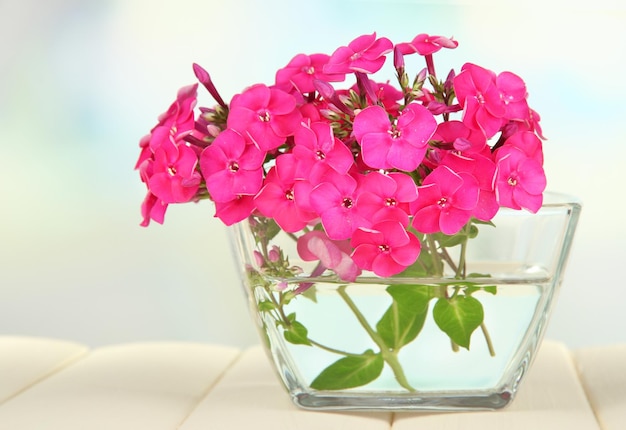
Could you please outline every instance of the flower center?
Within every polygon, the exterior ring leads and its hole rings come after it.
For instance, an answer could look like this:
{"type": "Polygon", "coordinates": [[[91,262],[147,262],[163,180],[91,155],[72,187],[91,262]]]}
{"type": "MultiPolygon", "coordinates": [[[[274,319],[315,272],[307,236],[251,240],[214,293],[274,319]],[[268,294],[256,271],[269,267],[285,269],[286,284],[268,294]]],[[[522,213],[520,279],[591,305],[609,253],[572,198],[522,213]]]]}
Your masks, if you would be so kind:
{"type": "Polygon", "coordinates": [[[387,206],[393,207],[397,205],[397,201],[393,198],[392,199],[391,197],[386,199],[385,204],[387,206]]]}
{"type": "Polygon", "coordinates": [[[344,208],[349,209],[353,206],[353,201],[351,198],[347,197],[345,198],[344,198],[341,204],[344,208]]]}
{"type": "Polygon", "coordinates": [[[285,192],[285,198],[288,200],[293,201],[294,199],[294,193],[292,189],[290,189],[285,192]]]}
{"type": "Polygon", "coordinates": [[[475,96],[480,105],[485,103],[485,99],[482,93],[478,92],[477,92],[475,96]]]}
{"type": "Polygon", "coordinates": [[[508,185],[512,186],[516,186],[518,182],[516,178],[512,177],[509,177],[507,180],[508,185]]]}
{"type": "Polygon", "coordinates": [[[402,133],[401,130],[399,130],[395,124],[388,130],[388,133],[391,135],[392,139],[396,139],[400,137],[401,137],[402,133]]]}
{"type": "Polygon", "coordinates": [[[437,204],[442,208],[446,208],[449,204],[448,200],[446,197],[442,197],[438,200],[437,204]]]}
{"type": "Polygon", "coordinates": [[[268,111],[264,111],[266,112],[259,113],[258,117],[261,122],[269,122],[270,120],[270,114],[268,111]]]}
{"type": "Polygon", "coordinates": [[[230,171],[234,173],[238,171],[239,170],[239,166],[237,162],[236,161],[232,161],[229,165],[228,168],[230,171]]]}
{"type": "Polygon", "coordinates": [[[176,168],[173,166],[169,166],[167,169],[168,174],[171,176],[175,176],[177,172],[176,168]]]}
{"type": "Polygon", "coordinates": [[[315,154],[317,159],[320,160],[324,160],[326,156],[324,152],[321,150],[317,150],[315,154]]]}
{"type": "Polygon", "coordinates": [[[305,73],[309,75],[313,75],[315,71],[314,67],[312,66],[308,66],[310,67],[303,67],[302,70],[305,73]]]}
{"type": "Polygon", "coordinates": [[[379,250],[382,252],[388,252],[390,248],[389,247],[389,246],[385,244],[382,244],[378,246],[379,250]]]}

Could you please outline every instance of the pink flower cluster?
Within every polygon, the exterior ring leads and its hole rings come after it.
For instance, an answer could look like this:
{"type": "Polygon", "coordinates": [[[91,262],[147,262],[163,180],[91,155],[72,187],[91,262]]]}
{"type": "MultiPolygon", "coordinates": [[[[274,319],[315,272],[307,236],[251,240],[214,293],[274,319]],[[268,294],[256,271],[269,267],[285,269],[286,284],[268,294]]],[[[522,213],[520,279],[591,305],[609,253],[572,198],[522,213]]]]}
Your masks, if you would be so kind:
{"type": "Polygon", "coordinates": [[[539,117],[528,105],[525,82],[510,71],[498,74],[469,62],[463,65],[457,75],[453,70],[441,81],[435,74],[433,54],[443,48],[454,49],[458,43],[450,38],[420,34],[411,41],[395,44],[374,34],[361,36],[330,54],[297,55],[278,72],[273,85],[255,84],[234,96],[228,105],[219,95],[207,71],[194,64],[196,77],[218,103],[212,108],[196,108],[197,84],[181,88],[175,101],[140,144],[141,154],[136,166],[149,191],[142,206],[143,226],[153,220],[162,224],[167,205],[209,198],[215,203],[217,217],[229,226],[255,214],[273,219],[283,231],[299,235],[298,250],[304,260],[318,260],[323,267],[334,270],[341,278],[351,280],[364,269],[385,277],[399,273],[416,261],[422,248],[417,235],[441,232],[452,236],[474,218],[483,221],[491,220],[500,207],[538,211],[546,184],[539,117]],[[373,78],[391,54],[398,79],[398,87],[373,78]],[[423,55],[426,67],[411,82],[405,70],[404,56],[423,55]],[[348,76],[355,82],[338,90],[332,83],[345,81],[348,76]],[[310,229],[321,223],[322,229],[310,229]]]}

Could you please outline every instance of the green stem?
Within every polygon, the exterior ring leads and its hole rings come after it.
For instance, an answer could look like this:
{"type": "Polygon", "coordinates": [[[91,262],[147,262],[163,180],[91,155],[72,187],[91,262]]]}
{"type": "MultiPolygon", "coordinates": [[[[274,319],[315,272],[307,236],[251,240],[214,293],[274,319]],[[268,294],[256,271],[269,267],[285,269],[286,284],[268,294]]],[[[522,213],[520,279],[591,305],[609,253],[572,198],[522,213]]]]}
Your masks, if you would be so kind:
{"type": "Polygon", "coordinates": [[[457,265],[455,263],[445,247],[441,247],[441,254],[440,252],[441,257],[455,273],[458,271],[457,265]]]}
{"type": "Polygon", "coordinates": [[[283,308],[282,299],[278,301],[277,301],[275,296],[274,296],[273,292],[268,289],[267,291],[270,298],[274,304],[277,311],[279,315],[279,318],[285,325],[287,327],[291,326],[291,323],[284,312],[283,308]]]}
{"type": "Polygon", "coordinates": [[[347,356],[360,356],[363,354],[356,354],[326,346],[326,345],[321,344],[309,338],[306,339],[312,344],[312,345],[317,347],[328,352],[329,352],[340,355],[347,356]]]}
{"type": "Polygon", "coordinates": [[[295,234],[288,232],[285,233],[293,240],[297,242],[298,241],[298,237],[295,234]]]}
{"type": "Polygon", "coordinates": [[[496,354],[493,345],[491,338],[486,326],[483,321],[480,326],[484,336],[491,357],[495,357],[496,354]]]}
{"type": "Polygon", "coordinates": [[[443,275],[441,260],[441,258],[437,251],[437,245],[434,238],[431,234],[426,234],[427,242],[430,253],[432,259],[436,277],[442,277],[443,275]]]}
{"type": "MultiPolygon", "coordinates": [[[[290,327],[291,323],[284,312],[282,300],[277,300],[273,293],[268,291],[270,297],[275,306],[275,310],[277,314],[273,317],[278,321],[281,321],[285,327],[290,327]]],[[[307,337],[307,340],[313,345],[319,348],[329,352],[341,355],[348,356],[359,356],[362,354],[357,354],[348,352],[330,347],[322,344],[311,339],[307,337]]]]}
{"type": "Polygon", "coordinates": [[[466,275],[466,254],[470,228],[471,228],[471,222],[468,222],[463,228],[461,233],[464,235],[464,239],[461,244],[461,248],[459,260],[455,275],[455,278],[460,279],[465,279],[466,275]]]}
{"type": "Polygon", "coordinates": [[[396,351],[392,350],[387,346],[382,338],[369,324],[366,319],[346,292],[347,285],[343,285],[338,288],[339,294],[354,314],[361,325],[366,331],[370,337],[378,346],[385,362],[389,365],[393,372],[398,383],[404,388],[412,392],[417,391],[409,383],[398,359],[396,351]]]}

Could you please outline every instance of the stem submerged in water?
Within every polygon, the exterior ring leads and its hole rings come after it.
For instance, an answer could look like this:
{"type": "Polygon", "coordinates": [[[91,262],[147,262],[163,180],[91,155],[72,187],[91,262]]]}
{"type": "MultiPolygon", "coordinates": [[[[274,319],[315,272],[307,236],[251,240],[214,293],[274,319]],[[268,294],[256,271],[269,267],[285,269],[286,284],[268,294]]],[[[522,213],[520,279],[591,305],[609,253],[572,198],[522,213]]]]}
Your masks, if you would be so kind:
{"type": "Polygon", "coordinates": [[[393,372],[396,379],[401,386],[411,392],[417,391],[410,384],[407,379],[403,369],[397,357],[397,352],[389,348],[385,343],[382,338],[369,324],[354,302],[346,292],[347,285],[342,285],[338,290],[339,296],[344,300],[359,322],[379,348],[385,362],[389,365],[393,372]]]}
{"type": "Polygon", "coordinates": [[[486,326],[483,321],[480,326],[486,341],[489,352],[491,357],[495,357],[496,354],[492,342],[491,338],[486,326]]]}

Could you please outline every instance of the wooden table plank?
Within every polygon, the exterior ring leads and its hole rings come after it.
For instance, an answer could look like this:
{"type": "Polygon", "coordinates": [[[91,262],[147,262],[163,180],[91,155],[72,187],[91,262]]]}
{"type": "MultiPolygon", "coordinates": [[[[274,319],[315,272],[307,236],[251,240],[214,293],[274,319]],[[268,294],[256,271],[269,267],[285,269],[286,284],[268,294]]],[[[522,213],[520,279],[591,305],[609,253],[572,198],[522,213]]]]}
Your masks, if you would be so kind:
{"type": "Polygon", "coordinates": [[[422,428],[433,430],[475,429],[486,430],[552,430],[556,429],[579,430],[600,430],[592,409],[586,398],[585,393],[577,377],[575,366],[570,353],[565,346],[559,343],[545,341],[533,365],[521,386],[517,396],[509,407],[502,410],[490,412],[424,414],[397,414],[393,424],[393,430],[404,430],[422,428]]]}
{"type": "Polygon", "coordinates": [[[594,409],[597,418],[603,430],[623,430],[626,426],[626,344],[592,347],[576,350],[573,354],[575,358],[581,381],[585,389],[590,402],[594,409]]]}
{"type": "Polygon", "coordinates": [[[87,347],[75,343],[48,339],[9,337],[0,337],[0,429],[25,430],[48,428],[78,429],[189,430],[235,428],[307,430],[314,429],[404,430],[417,428],[440,429],[516,429],[621,430],[626,419],[626,345],[588,348],[571,353],[561,344],[546,340],[514,403],[505,410],[493,412],[455,413],[349,413],[304,411],[293,405],[280,385],[261,348],[257,346],[242,352],[238,349],[213,345],[168,342],[117,345],[89,351],[87,347]]]}
{"type": "Polygon", "coordinates": [[[214,383],[240,354],[239,349],[202,344],[172,343],[159,342],[143,344],[118,345],[96,349],[86,357],[3,404],[0,408],[0,429],[23,430],[57,429],[70,430],[126,430],[174,430],[184,420],[214,383]]]}
{"type": "Polygon", "coordinates": [[[18,394],[84,356],[89,351],[86,346],[72,342],[53,339],[33,337],[1,336],[0,341],[0,405],[18,394]]]}
{"type": "Polygon", "coordinates": [[[389,430],[391,413],[347,413],[308,411],[297,408],[279,383],[277,377],[270,367],[267,358],[260,347],[254,347],[245,351],[236,364],[231,367],[220,381],[202,401],[181,427],[181,430],[232,429],[277,430],[344,430],[348,429],[369,430],[389,430]]]}

